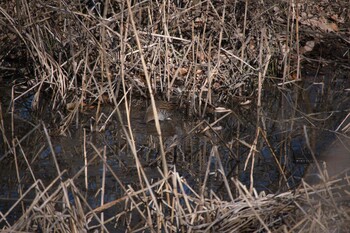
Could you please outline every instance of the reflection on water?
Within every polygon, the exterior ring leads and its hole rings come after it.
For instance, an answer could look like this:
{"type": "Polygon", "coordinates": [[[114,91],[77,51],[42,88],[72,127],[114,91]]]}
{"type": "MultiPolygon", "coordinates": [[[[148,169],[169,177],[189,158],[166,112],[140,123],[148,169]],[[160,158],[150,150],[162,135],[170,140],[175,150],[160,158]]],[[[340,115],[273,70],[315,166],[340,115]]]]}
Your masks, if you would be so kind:
{"type": "MultiPolygon", "coordinates": [[[[248,186],[253,184],[257,191],[274,192],[283,191],[298,185],[312,159],[311,152],[330,162],[335,160],[325,154],[342,154],[341,163],[348,165],[349,161],[345,149],[340,153],[333,151],[325,152],[334,139],[333,132],[347,113],[348,105],[348,93],[343,89],[350,86],[347,80],[341,80],[342,86],[337,79],[336,84],[326,78],[308,78],[302,83],[283,89],[275,83],[265,89],[263,105],[258,111],[255,106],[241,107],[234,104],[228,107],[233,111],[228,116],[211,127],[207,127],[225,113],[210,114],[204,119],[185,116],[181,110],[172,115],[172,120],[161,122],[162,135],[169,167],[176,169],[192,188],[198,191],[203,184],[206,172],[209,172],[206,187],[225,198],[223,178],[220,174],[222,164],[227,179],[238,178],[248,186]],[[255,143],[256,149],[252,151],[251,146],[255,143]],[[309,146],[306,142],[306,134],[309,146]]],[[[36,125],[40,127],[18,144],[16,154],[19,168],[19,176],[17,176],[14,160],[14,156],[2,139],[0,158],[0,179],[1,198],[0,211],[5,212],[13,203],[8,202],[12,197],[15,201],[19,196],[19,190],[26,190],[35,180],[40,179],[48,186],[57,176],[57,166],[64,172],[63,179],[74,179],[75,184],[84,191],[85,196],[92,208],[99,206],[103,173],[105,168],[100,156],[105,155],[113,173],[107,170],[105,188],[106,186],[105,203],[121,197],[126,193],[120,183],[116,182],[116,176],[124,187],[139,188],[139,178],[133,155],[123,130],[115,115],[110,118],[103,118],[98,124],[105,125],[104,119],[109,119],[103,132],[90,132],[85,125],[71,125],[66,137],[55,135],[55,130],[50,127],[50,123],[45,123],[51,135],[47,138],[39,121],[31,117],[30,104],[27,103],[33,98],[29,97],[21,103],[16,103],[15,135],[20,139],[36,125]],[[96,156],[99,158],[88,164],[87,171],[83,170],[87,162],[96,156]],[[31,125],[22,122],[31,120],[31,125]],[[53,149],[57,163],[53,158],[53,149]],[[48,145],[51,140],[52,148],[48,145]]],[[[136,147],[138,157],[151,183],[159,179],[162,167],[160,158],[159,141],[154,123],[145,124],[144,117],[146,106],[142,100],[133,104],[131,115],[131,130],[136,147]]],[[[3,110],[8,108],[8,103],[2,102],[6,138],[11,138],[10,129],[11,118],[10,113],[3,110]]],[[[92,122],[93,115],[82,114],[81,122],[92,122]]],[[[107,117],[113,110],[106,107],[103,112],[107,117]]],[[[338,163],[329,163],[332,167],[338,163]]],[[[235,193],[233,184],[231,193],[235,193]]],[[[122,124],[127,127],[126,121],[122,124]]]]}

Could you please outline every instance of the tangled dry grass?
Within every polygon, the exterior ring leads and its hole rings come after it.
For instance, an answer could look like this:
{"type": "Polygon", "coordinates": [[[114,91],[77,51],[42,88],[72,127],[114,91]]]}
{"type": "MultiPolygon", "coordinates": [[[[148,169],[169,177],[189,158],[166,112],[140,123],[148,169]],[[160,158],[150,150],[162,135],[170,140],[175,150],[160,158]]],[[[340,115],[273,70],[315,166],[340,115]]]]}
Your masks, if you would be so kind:
{"type": "MultiPolygon", "coordinates": [[[[18,76],[13,85],[17,87],[24,87],[18,95],[12,98],[13,103],[28,93],[33,93],[32,108],[40,111],[48,107],[52,113],[52,124],[57,126],[57,133],[64,135],[73,121],[79,121],[78,115],[86,106],[97,105],[95,119],[99,119],[101,105],[108,103],[113,105],[121,123],[124,123],[119,109],[124,108],[130,113],[130,100],[136,98],[150,99],[155,110],[154,99],[175,99],[189,102],[191,110],[203,117],[208,107],[217,103],[243,105],[250,103],[260,107],[262,103],[262,90],[265,83],[273,83],[283,88],[301,80],[301,61],[312,59],[302,56],[325,41],[337,39],[348,45],[350,15],[346,0],[330,4],[326,1],[299,2],[297,6],[293,1],[221,1],[217,0],[191,1],[60,1],[50,0],[22,1],[8,0],[0,9],[0,42],[1,79],[18,76]],[[326,16],[318,16],[320,11],[326,16]]],[[[200,192],[196,192],[176,171],[168,168],[159,124],[156,119],[162,162],[162,178],[154,183],[150,183],[138,159],[131,125],[122,128],[131,153],[134,157],[141,187],[138,191],[126,186],[114,175],[115,179],[123,189],[123,197],[107,203],[102,199],[99,207],[90,207],[86,196],[74,182],[85,170],[81,170],[73,177],[63,179],[65,173],[56,161],[57,177],[48,185],[32,176],[33,185],[22,193],[20,197],[6,213],[0,212],[0,222],[3,232],[24,231],[60,232],[114,231],[118,229],[131,232],[311,232],[349,231],[349,180],[346,174],[330,179],[324,178],[321,184],[312,187],[304,183],[294,190],[274,195],[257,194],[253,187],[247,188],[238,181],[222,175],[226,188],[228,200],[211,191],[204,181],[200,192]],[[7,219],[19,212],[23,214],[12,222],[7,219]],[[238,194],[234,197],[229,186],[234,186],[238,194]]],[[[3,123],[1,130],[8,154],[15,154],[20,144],[14,136],[8,141],[3,123]]],[[[104,170],[114,174],[102,151],[95,149],[95,156],[86,162],[86,167],[96,159],[104,163],[104,170]]],[[[42,129],[50,146],[51,139],[44,124],[39,124],[34,130],[42,129]]],[[[262,137],[258,128],[255,139],[250,151],[255,152],[257,139],[262,137]]],[[[346,67],[348,60],[339,60],[338,64],[346,67]]],[[[217,156],[217,150],[213,149],[212,156],[217,156]]],[[[32,169],[29,162],[26,169],[32,169]]],[[[105,188],[101,186],[102,194],[105,188]]]]}
{"type": "MultiPolygon", "coordinates": [[[[88,197],[75,185],[76,179],[84,170],[80,170],[73,178],[63,181],[59,175],[48,185],[44,185],[39,179],[15,202],[11,209],[1,215],[0,222],[5,225],[2,232],[19,232],[88,232],[92,231],[109,232],[120,232],[124,231],[133,232],[157,232],[161,231],[172,232],[310,232],[328,232],[332,231],[343,232],[349,231],[349,176],[341,176],[325,182],[316,186],[310,186],[304,182],[299,189],[275,195],[268,195],[252,193],[237,180],[230,180],[226,182],[236,186],[239,195],[229,201],[224,201],[211,191],[208,195],[197,193],[191,189],[189,185],[176,171],[172,171],[157,182],[150,184],[146,182],[147,177],[141,177],[145,180],[143,189],[135,190],[131,187],[123,187],[125,193],[123,197],[107,203],[102,202],[99,207],[93,208],[88,203],[88,197]],[[6,220],[17,208],[21,209],[29,199],[31,203],[24,209],[21,217],[11,224],[6,220]],[[35,191],[35,197],[31,196],[35,191]]],[[[97,156],[104,161],[106,170],[114,175],[118,179],[99,152],[97,156]]],[[[88,162],[95,160],[96,156],[88,162]]],[[[202,189],[208,189],[204,185],[202,189]]]]}

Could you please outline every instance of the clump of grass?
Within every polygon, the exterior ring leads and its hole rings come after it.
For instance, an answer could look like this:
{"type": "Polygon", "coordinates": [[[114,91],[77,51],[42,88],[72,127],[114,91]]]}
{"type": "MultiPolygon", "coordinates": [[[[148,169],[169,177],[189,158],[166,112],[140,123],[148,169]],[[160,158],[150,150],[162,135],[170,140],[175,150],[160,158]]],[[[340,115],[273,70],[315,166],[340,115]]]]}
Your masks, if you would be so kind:
{"type": "Polygon", "coordinates": [[[31,70],[34,74],[36,101],[42,96],[44,91],[50,91],[52,109],[59,109],[72,102],[81,104],[102,101],[104,95],[108,96],[108,100],[116,105],[116,100],[127,94],[128,90],[133,89],[133,95],[151,98],[154,94],[158,98],[170,99],[174,97],[188,99],[197,103],[199,113],[209,104],[213,104],[213,98],[226,102],[238,97],[247,97],[253,94],[257,83],[261,85],[268,74],[271,60],[282,55],[277,46],[278,41],[273,39],[274,29],[266,27],[266,21],[270,19],[268,14],[258,8],[259,4],[223,3],[207,1],[202,3],[143,2],[131,4],[112,2],[107,4],[87,5],[70,1],[33,3],[28,1],[20,2],[10,1],[9,10],[2,9],[2,22],[7,25],[1,27],[17,38],[27,52],[31,70]],[[11,7],[16,7],[17,13],[10,11],[11,7]],[[262,16],[254,18],[253,14],[262,16]]]}

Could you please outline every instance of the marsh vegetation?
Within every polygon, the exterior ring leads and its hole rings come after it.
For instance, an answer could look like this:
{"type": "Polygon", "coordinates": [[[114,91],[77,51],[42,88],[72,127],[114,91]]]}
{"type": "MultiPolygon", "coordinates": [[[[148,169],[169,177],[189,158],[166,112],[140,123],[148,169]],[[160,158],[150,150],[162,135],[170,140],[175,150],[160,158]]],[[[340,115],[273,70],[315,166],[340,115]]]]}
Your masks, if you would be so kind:
{"type": "Polygon", "coordinates": [[[2,232],[246,232],[349,232],[350,221],[348,168],[350,164],[349,152],[350,12],[347,1],[251,1],[190,0],[164,1],[120,1],[6,0],[0,7],[0,225],[2,232]]]}

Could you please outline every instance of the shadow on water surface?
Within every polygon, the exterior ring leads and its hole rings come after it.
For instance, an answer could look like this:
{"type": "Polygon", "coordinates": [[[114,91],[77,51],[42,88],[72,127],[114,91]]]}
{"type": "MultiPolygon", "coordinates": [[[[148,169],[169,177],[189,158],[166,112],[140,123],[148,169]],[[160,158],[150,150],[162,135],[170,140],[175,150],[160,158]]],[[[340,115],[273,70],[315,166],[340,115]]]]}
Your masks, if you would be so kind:
{"type": "MultiPolygon", "coordinates": [[[[259,192],[273,193],[292,189],[298,185],[312,159],[311,153],[328,161],[327,150],[335,140],[337,135],[342,133],[338,126],[348,113],[349,98],[346,90],[350,85],[346,75],[332,78],[325,75],[316,77],[306,76],[302,82],[296,82],[287,87],[272,82],[264,91],[263,105],[259,110],[254,106],[238,106],[234,104],[225,108],[232,110],[231,114],[217,113],[208,116],[203,120],[186,116],[179,110],[172,115],[172,120],[161,122],[162,133],[168,164],[180,174],[195,191],[199,192],[206,181],[206,196],[212,190],[223,198],[228,198],[226,191],[222,173],[230,180],[235,177],[248,187],[252,186],[259,192]],[[225,118],[212,125],[219,118],[226,114],[225,118]],[[207,172],[208,178],[204,180],[207,172]]],[[[12,206],[15,200],[37,180],[41,180],[47,186],[58,176],[58,172],[63,172],[62,179],[73,179],[75,185],[84,191],[84,196],[93,209],[101,204],[101,192],[102,178],[106,168],[101,157],[106,156],[107,164],[111,170],[107,169],[105,183],[104,204],[125,196],[124,187],[131,187],[135,190],[140,188],[139,175],[125,135],[115,115],[107,122],[105,130],[98,132],[91,131],[94,114],[81,114],[80,125],[72,125],[67,132],[67,136],[57,136],[49,123],[41,124],[32,114],[30,107],[31,96],[21,102],[16,102],[14,116],[14,135],[18,137],[11,142],[4,140],[11,137],[11,111],[7,111],[10,97],[2,96],[2,117],[4,124],[0,150],[0,186],[1,192],[0,211],[4,213],[12,206]],[[7,143],[18,145],[15,153],[10,151],[7,143]],[[50,138],[44,132],[44,125],[48,130],[50,138]],[[90,161],[85,171],[86,161],[90,161]]],[[[132,102],[131,125],[138,156],[151,184],[161,178],[161,163],[159,149],[159,140],[153,123],[145,123],[144,119],[146,108],[145,101],[132,102]]],[[[113,110],[107,106],[102,110],[106,117],[101,119],[99,124],[104,124],[113,110]]],[[[76,202],[69,192],[71,203],[76,202]]],[[[4,93],[11,91],[2,87],[4,93]]],[[[344,163],[348,165],[350,161],[346,158],[344,163]]],[[[25,199],[34,198],[34,193],[25,199]]],[[[236,191],[232,185],[232,194],[236,191]]],[[[13,212],[13,219],[17,218],[13,212]]]]}

